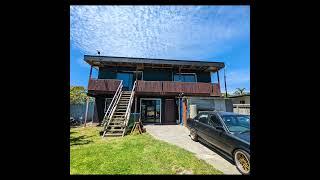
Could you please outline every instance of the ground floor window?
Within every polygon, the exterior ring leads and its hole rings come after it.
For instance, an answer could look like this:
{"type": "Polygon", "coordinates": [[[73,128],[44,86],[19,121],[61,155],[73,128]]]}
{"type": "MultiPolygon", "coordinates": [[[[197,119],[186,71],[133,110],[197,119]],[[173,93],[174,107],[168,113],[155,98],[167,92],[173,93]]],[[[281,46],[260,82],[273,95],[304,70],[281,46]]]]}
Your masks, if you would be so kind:
{"type": "Polygon", "coordinates": [[[146,98],[142,98],[140,99],[140,103],[141,121],[144,123],[161,123],[161,99],[146,98]]]}

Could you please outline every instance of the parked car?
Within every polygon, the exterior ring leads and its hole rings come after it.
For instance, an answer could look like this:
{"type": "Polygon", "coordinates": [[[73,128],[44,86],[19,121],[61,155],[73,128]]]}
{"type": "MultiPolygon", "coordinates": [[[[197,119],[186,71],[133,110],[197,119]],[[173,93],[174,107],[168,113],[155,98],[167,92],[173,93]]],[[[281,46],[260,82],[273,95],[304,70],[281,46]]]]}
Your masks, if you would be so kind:
{"type": "Polygon", "coordinates": [[[211,145],[212,145],[222,152],[226,156],[234,161],[238,170],[243,174],[250,174],[250,116],[238,114],[230,112],[222,112],[214,111],[212,112],[205,112],[199,113],[196,117],[192,119],[188,119],[188,127],[190,131],[190,136],[192,140],[197,141],[199,137],[204,140],[211,145]]]}

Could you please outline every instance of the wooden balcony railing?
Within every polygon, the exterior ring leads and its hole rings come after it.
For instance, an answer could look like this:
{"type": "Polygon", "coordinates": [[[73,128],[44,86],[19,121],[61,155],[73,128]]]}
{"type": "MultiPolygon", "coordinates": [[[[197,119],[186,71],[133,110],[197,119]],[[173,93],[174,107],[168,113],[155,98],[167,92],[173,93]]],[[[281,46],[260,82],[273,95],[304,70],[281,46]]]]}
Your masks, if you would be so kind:
{"type": "Polygon", "coordinates": [[[179,95],[180,93],[184,93],[184,95],[194,95],[213,96],[221,96],[219,84],[214,83],[214,84],[209,83],[195,82],[183,82],[161,81],[143,81],[139,80],[138,79],[137,84],[136,92],[139,94],[145,93],[150,94],[172,95],[179,95]]]}
{"type": "MultiPolygon", "coordinates": [[[[138,94],[155,95],[174,95],[176,96],[182,93],[185,95],[212,96],[221,96],[219,84],[215,83],[214,84],[210,83],[196,82],[184,82],[162,81],[148,81],[138,80],[136,86],[135,92],[138,94]]],[[[115,93],[120,83],[120,80],[112,79],[89,79],[88,92],[91,94],[111,94],[115,93]]]]}
{"type": "Polygon", "coordinates": [[[88,88],[88,92],[95,92],[96,94],[99,93],[111,94],[116,92],[118,87],[119,87],[121,80],[113,79],[90,79],[89,81],[88,88]]]}
{"type": "Polygon", "coordinates": [[[138,80],[136,86],[136,92],[145,92],[158,93],[162,92],[162,81],[146,81],[138,80]]]}

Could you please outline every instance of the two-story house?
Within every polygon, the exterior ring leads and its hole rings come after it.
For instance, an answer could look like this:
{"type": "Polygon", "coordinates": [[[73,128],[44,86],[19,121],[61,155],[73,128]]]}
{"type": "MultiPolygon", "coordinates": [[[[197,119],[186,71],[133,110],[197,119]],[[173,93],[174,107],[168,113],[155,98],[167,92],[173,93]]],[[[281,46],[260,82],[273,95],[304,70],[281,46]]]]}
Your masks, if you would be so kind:
{"type": "Polygon", "coordinates": [[[169,124],[186,123],[188,106],[187,99],[191,97],[214,97],[221,98],[219,72],[224,66],[223,62],[194,61],[180,60],[156,59],[119,57],[85,55],[84,59],[91,67],[88,86],[88,95],[94,97],[99,121],[104,125],[104,136],[119,136],[125,134],[128,121],[131,113],[139,113],[143,124],[151,123],[156,124],[169,124]],[[98,78],[92,78],[92,68],[98,69],[98,78]],[[211,83],[211,77],[214,73],[217,78],[217,82],[211,83]]]}

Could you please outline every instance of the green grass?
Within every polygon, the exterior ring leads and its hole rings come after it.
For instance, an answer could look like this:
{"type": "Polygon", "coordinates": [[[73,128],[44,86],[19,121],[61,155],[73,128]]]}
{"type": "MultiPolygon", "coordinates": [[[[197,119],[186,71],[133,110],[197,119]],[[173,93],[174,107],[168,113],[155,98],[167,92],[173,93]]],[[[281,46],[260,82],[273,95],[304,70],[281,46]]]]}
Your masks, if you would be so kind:
{"type": "Polygon", "coordinates": [[[174,145],[155,139],[147,133],[143,133],[142,135],[130,135],[118,138],[101,138],[99,135],[99,128],[95,127],[88,127],[84,128],[72,128],[70,131],[70,174],[178,174],[183,171],[187,171],[193,174],[223,174],[204,161],[196,158],[193,153],[187,151],[174,145]]]}

